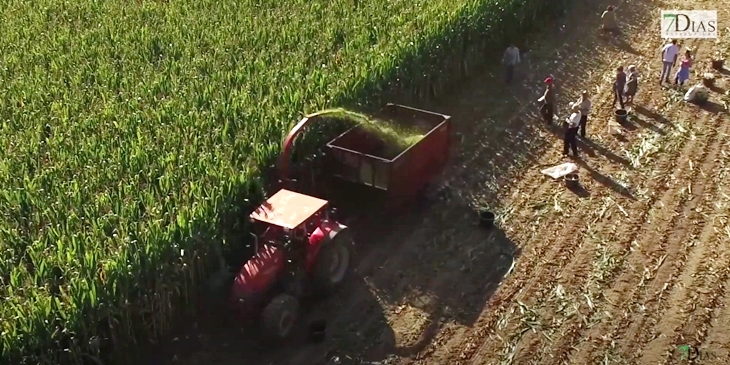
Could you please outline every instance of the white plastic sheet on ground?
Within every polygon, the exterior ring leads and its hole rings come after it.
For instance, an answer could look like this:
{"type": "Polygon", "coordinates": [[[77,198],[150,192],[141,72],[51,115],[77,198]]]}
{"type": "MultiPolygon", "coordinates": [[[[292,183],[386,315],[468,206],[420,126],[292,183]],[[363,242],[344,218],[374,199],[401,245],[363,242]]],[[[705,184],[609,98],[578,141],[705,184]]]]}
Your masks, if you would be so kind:
{"type": "Polygon", "coordinates": [[[703,99],[707,100],[709,97],[709,91],[705,87],[701,85],[691,87],[684,96],[684,100],[687,102],[694,102],[699,99],[703,99]]]}
{"type": "Polygon", "coordinates": [[[554,179],[558,179],[566,175],[574,172],[578,170],[578,166],[576,164],[568,162],[570,163],[565,163],[542,170],[541,173],[551,177],[554,179]]]}

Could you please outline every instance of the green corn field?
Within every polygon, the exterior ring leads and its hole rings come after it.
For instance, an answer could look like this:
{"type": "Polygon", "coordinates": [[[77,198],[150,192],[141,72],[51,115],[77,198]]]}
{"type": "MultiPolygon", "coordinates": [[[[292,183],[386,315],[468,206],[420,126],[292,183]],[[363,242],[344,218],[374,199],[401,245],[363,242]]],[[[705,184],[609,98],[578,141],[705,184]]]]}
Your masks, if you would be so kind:
{"type": "Polygon", "coordinates": [[[0,363],[5,364],[82,364],[98,358],[106,363],[134,363],[134,348],[165,337],[175,321],[195,307],[195,297],[211,267],[215,241],[229,251],[241,243],[226,240],[228,230],[240,229],[238,219],[261,195],[264,170],[278,154],[282,138],[304,113],[335,106],[373,107],[388,101],[414,104],[439,94],[489,59],[500,59],[503,45],[561,10],[571,0],[158,0],[114,1],[92,0],[0,0],[0,363]]]}

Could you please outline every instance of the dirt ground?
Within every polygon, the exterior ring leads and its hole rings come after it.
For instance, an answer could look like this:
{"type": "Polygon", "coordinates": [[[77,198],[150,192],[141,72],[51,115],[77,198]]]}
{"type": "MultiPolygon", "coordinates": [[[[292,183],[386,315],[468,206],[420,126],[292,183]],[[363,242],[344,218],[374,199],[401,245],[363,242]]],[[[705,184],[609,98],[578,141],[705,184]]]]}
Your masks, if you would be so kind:
{"type": "MultiPolygon", "coordinates": [[[[581,1],[560,24],[531,40],[515,85],[505,86],[496,67],[431,109],[454,116],[459,151],[426,207],[393,223],[385,235],[360,227],[357,267],[344,291],[316,308],[310,316],[328,319],[329,338],[319,345],[298,341],[277,351],[255,350],[242,338],[222,330],[190,333],[198,339],[174,356],[177,364],[315,365],[336,364],[672,364],[681,362],[680,344],[696,346],[701,354],[696,363],[730,364],[730,294],[726,293],[730,272],[730,156],[729,121],[722,102],[725,87],[730,87],[730,70],[722,73],[709,103],[701,108],[681,101],[682,93],[658,85],[660,63],[659,9],[717,9],[721,25],[728,17],[730,1],[702,1],[701,7],[687,1],[635,0],[618,5],[624,33],[620,39],[605,39],[597,36],[597,18],[610,1],[581,1]],[[557,79],[560,117],[564,119],[566,106],[586,89],[593,95],[594,111],[589,120],[588,139],[581,143],[580,174],[583,191],[573,191],[539,172],[543,168],[572,160],[562,156],[561,131],[540,123],[535,111],[543,80],[550,73],[557,79]],[[609,88],[616,66],[636,65],[643,77],[630,117],[619,137],[608,134],[607,123],[613,119],[613,98],[609,88]],[[487,207],[499,213],[498,228],[490,232],[477,227],[473,206],[487,207]]],[[[712,40],[686,40],[683,45],[693,47],[696,60],[691,82],[697,82],[715,51],[725,46],[712,40]]]]}

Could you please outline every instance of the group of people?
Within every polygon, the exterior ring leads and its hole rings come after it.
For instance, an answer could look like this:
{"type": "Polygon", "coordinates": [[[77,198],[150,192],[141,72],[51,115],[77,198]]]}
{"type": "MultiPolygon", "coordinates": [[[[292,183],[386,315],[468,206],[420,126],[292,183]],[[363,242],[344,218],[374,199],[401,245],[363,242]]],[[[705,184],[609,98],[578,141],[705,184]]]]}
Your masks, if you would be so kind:
{"type": "MultiPolygon", "coordinates": [[[[587,91],[583,91],[580,98],[575,102],[570,104],[571,115],[567,119],[567,124],[564,135],[564,155],[568,156],[571,151],[574,157],[578,157],[577,137],[587,138],[586,128],[592,105],[587,91]]],[[[639,74],[635,65],[629,65],[627,74],[622,66],[618,67],[611,87],[614,98],[613,102],[614,106],[618,103],[621,109],[625,109],[625,104],[633,104],[634,97],[638,90],[639,74]]],[[[664,46],[661,53],[663,64],[660,80],[660,84],[669,83],[672,70],[677,63],[680,51],[677,40],[673,40],[664,46]]],[[[553,78],[549,77],[544,80],[546,87],[544,94],[538,100],[541,104],[540,113],[547,124],[552,124],[555,113],[556,92],[553,78]]],[[[505,82],[510,83],[513,79],[515,66],[521,63],[520,50],[512,43],[503,54],[503,61],[505,68],[505,82]]],[[[692,50],[687,48],[683,56],[680,60],[680,66],[673,79],[675,85],[682,86],[689,78],[692,65],[692,50]]],[[[616,35],[621,34],[615,14],[615,7],[609,6],[601,15],[602,23],[601,30],[606,34],[612,34],[616,35]]]]}
{"type": "MultiPolygon", "coordinates": [[[[584,90],[578,100],[571,104],[570,108],[572,113],[567,120],[567,124],[564,136],[564,145],[563,154],[567,156],[571,151],[574,157],[578,157],[577,138],[579,134],[584,140],[587,136],[586,129],[589,115],[592,108],[592,104],[588,92],[584,90]]],[[[545,94],[538,100],[543,103],[540,112],[547,124],[552,124],[554,117],[554,106],[556,95],[553,78],[549,77],[544,80],[546,87],[545,94]]]]}
{"type": "MultiPolygon", "coordinates": [[[[662,50],[662,57],[663,65],[660,80],[660,84],[666,83],[670,83],[669,78],[671,74],[672,68],[676,65],[680,51],[678,44],[676,39],[665,45],[662,50]]],[[[675,85],[683,86],[690,76],[690,70],[692,66],[692,51],[690,48],[686,48],[683,56],[680,61],[680,68],[676,73],[673,81],[675,85]]]]}

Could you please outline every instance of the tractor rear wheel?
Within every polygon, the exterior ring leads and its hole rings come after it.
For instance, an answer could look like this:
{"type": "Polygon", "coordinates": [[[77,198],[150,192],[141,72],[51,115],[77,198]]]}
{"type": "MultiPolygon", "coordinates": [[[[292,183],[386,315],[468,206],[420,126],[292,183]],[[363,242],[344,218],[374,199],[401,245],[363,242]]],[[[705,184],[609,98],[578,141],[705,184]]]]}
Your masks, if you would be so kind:
{"type": "Polygon", "coordinates": [[[286,294],[280,294],[272,299],[272,300],[264,309],[261,316],[262,335],[267,342],[280,342],[286,340],[292,333],[299,316],[299,304],[297,299],[290,295],[286,294]]]}
{"type": "Polygon", "coordinates": [[[350,247],[352,247],[352,241],[348,231],[343,231],[328,242],[323,243],[323,246],[318,255],[315,268],[313,275],[313,281],[315,292],[319,295],[325,296],[334,292],[345,279],[349,270],[350,258],[350,247]]]}

